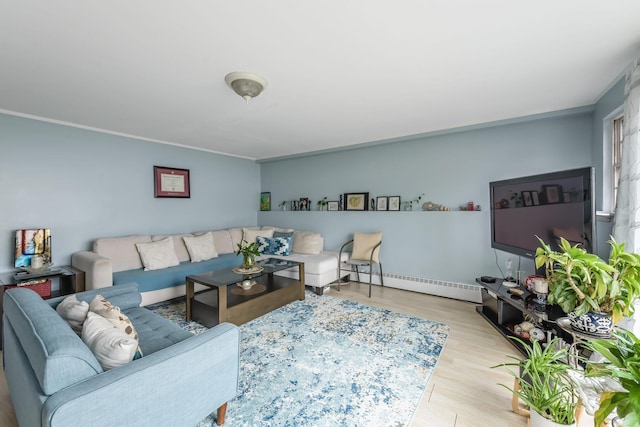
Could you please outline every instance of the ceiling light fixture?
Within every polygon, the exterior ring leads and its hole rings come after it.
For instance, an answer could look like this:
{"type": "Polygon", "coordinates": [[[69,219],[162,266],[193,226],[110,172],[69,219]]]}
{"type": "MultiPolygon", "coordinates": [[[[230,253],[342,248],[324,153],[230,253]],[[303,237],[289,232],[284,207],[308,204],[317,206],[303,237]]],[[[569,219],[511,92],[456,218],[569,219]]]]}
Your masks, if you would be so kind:
{"type": "Polygon", "coordinates": [[[267,84],[266,80],[254,74],[246,72],[233,72],[226,75],[225,78],[226,83],[239,95],[245,99],[246,103],[251,99],[256,97],[266,88],[267,84]]]}

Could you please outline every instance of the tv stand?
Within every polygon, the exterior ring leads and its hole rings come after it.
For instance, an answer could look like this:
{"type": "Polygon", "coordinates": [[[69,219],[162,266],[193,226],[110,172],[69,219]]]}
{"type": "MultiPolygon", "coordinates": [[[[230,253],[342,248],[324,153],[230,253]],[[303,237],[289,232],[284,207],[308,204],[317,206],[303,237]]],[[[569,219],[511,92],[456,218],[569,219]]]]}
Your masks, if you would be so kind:
{"type": "Polygon", "coordinates": [[[513,331],[513,326],[523,321],[525,314],[539,321],[546,331],[557,330],[556,319],[566,316],[558,305],[541,305],[535,302],[535,295],[531,294],[522,285],[512,288],[503,285],[503,279],[497,277],[493,283],[481,280],[486,279],[486,275],[481,278],[476,278],[476,283],[482,286],[482,305],[476,306],[476,311],[484,318],[524,355],[526,355],[525,349],[516,341],[508,337],[516,336],[513,331]],[[523,295],[510,294],[509,289],[521,290],[523,295]]]}

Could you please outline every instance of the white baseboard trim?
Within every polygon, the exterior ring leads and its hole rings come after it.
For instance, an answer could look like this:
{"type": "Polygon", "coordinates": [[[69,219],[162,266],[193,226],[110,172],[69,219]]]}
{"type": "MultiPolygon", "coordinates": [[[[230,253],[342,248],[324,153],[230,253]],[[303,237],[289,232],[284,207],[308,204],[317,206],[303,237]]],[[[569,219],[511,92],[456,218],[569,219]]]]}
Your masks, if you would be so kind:
{"type": "MultiPolygon", "coordinates": [[[[389,274],[384,273],[384,283],[385,287],[389,287],[432,295],[446,297],[481,304],[482,300],[481,291],[482,287],[478,285],[415,277],[405,275],[389,274]]],[[[360,281],[368,284],[369,278],[368,273],[360,272],[360,281]]],[[[374,272],[372,283],[376,285],[380,285],[380,275],[374,272]]],[[[351,280],[356,280],[356,273],[351,273],[351,280]]]]}

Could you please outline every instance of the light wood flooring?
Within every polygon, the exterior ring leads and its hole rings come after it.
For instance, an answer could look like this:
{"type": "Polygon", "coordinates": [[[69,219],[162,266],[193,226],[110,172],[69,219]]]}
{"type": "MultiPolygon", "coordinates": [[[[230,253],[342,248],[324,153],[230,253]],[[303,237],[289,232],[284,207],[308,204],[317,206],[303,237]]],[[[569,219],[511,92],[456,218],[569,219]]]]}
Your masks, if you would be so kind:
{"type": "MultiPolygon", "coordinates": [[[[527,426],[527,419],[511,411],[511,394],[497,383],[512,385],[513,379],[503,368],[493,369],[489,367],[508,361],[506,354],[517,355],[516,350],[475,311],[475,304],[395,289],[374,286],[372,298],[367,297],[368,285],[352,283],[342,287],[340,292],[333,288],[329,294],[335,297],[345,298],[367,304],[447,324],[451,329],[445,347],[411,424],[412,427],[480,427],[487,426],[496,427],[527,426]]],[[[0,426],[13,427],[17,424],[3,372],[0,375],[0,426]]]]}

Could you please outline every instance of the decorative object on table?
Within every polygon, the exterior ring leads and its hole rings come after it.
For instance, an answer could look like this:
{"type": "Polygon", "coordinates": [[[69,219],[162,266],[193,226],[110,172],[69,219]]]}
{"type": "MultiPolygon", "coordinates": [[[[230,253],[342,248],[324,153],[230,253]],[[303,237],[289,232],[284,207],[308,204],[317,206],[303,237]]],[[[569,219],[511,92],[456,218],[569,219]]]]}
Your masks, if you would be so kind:
{"type": "Polygon", "coordinates": [[[607,416],[615,409],[618,417],[624,418],[623,427],[640,425],[640,407],[637,403],[640,396],[640,353],[640,340],[632,332],[622,329],[618,329],[613,332],[613,339],[609,340],[599,339],[586,342],[589,348],[603,356],[604,360],[597,362],[591,361],[587,362],[586,371],[588,377],[610,377],[622,386],[622,390],[607,390],[601,395],[599,408],[595,413],[594,425],[602,425],[607,416]]]}
{"type": "Polygon", "coordinates": [[[329,201],[327,205],[327,210],[330,211],[336,211],[340,210],[339,207],[339,202],[337,201],[329,201]]]}
{"type": "Polygon", "coordinates": [[[254,280],[252,280],[246,279],[236,285],[240,286],[242,289],[246,290],[250,289],[255,285],[258,283],[254,280]]]}
{"type": "Polygon", "coordinates": [[[270,211],[271,209],[271,193],[269,192],[262,192],[260,198],[260,211],[270,211]]]}
{"type": "Polygon", "coordinates": [[[368,210],[369,198],[369,192],[362,192],[360,193],[345,193],[344,196],[345,206],[345,210],[350,211],[364,211],[368,210]]]}
{"type": "Polygon", "coordinates": [[[299,199],[299,209],[297,210],[304,211],[308,211],[310,208],[309,203],[309,199],[304,197],[299,199]]]}
{"type": "Polygon", "coordinates": [[[547,301],[547,297],[549,290],[548,281],[544,278],[535,278],[533,281],[533,292],[536,296],[535,303],[542,305],[546,305],[547,301]]]}
{"type": "Polygon", "coordinates": [[[473,211],[474,209],[474,203],[473,201],[469,201],[467,204],[467,210],[469,211],[473,211]]]}
{"type": "Polygon", "coordinates": [[[476,205],[475,207],[475,211],[481,211],[481,205],[476,205]]]}
{"type": "Polygon", "coordinates": [[[514,362],[497,365],[492,368],[502,367],[513,368],[508,371],[515,379],[513,388],[500,384],[529,406],[531,413],[531,427],[538,427],[546,425],[544,421],[553,421],[551,425],[576,426],[577,395],[574,384],[569,374],[570,366],[566,362],[568,355],[568,348],[559,348],[559,338],[554,338],[544,348],[538,340],[532,340],[529,344],[516,337],[510,337],[519,342],[526,353],[526,357],[520,358],[509,356],[514,362]]]}
{"type": "Polygon", "coordinates": [[[282,211],[287,211],[289,208],[289,202],[287,201],[282,201],[278,206],[280,207],[282,211]]]}
{"type": "Polygon", "coordinates": [[[160,166],[154,166],[154,197],[159,198],[190,198],[190,188],[189,169],[184,169],[172,168],[160,166]]]}
{"type": "Polygon", "coordinates": [[[388,210],[391,211],[399,211],[400,209],[401,204],[401,200],[400,196],[389,196],[388,199],[388,210]]]}
{"type": "Polygon", "coordinates": [[[381,211],[387,211],[388,209],[388,197],[381,196],[376,198],[376,210],[381,211]]]}
{"type": "Polygon", "coordinates": [[[49,228],[42,228],[40,229],[21,229],[16,231],[15,237],[14,268],[32,268],[36,270],[40,269],[44,266],[51,266],[51,233],[49,228]]]}
{"type": "Polygon", "coordinates": [[[325,195],[322,199],[317,202],[318,209],[319,211],[326,210],[327,210],[327,206],[329,202],[328,203],[327,198],[325,195]]]}
{"type": "Polygon", "coordinates": [[[405,208],[406,211],[410,211],[413,210],[413,203],[415,202],[416,204],[419,203],[424,195],[424,193],[414,199],[407,201],[404,202],[405,208]]]}
{"type": "MultiPolygon", "coordinates": [[[[237,248],[236,255],[243,255],[243,261],[241,266],[246,270],[254,267],[255,263],[255,257],[260,255],[258,248],[258,243],[254,241],[254,242],[249,243],[245,240],[243,240],[237,244],[237,248]]],[[[243,274],[248,274],[246,273],[240,273],[243,274]]]]}
{"type": "Polygon", "coordinates": [[[233,288],[229,291],[233,294],[242,296],[255,295],[265,292],[268,288],[262,284],[256,284],[246,289],[239,285],[238,283],[238,287],[233,288]]]}
{"type": "Polygon", "coordinates": [[[541,246],[537,248],[535,260],[536,268],[544,266],[549,285],[548,303],[559,305],[565,313],[569,314],[573,327],[580,331],[595,334],[609,334],[613,326],[625,317],[631,316],[634,312],[634,304],[640,295],[640,255],[626,252],[623,244],[618,244],[612,237],[609,241],[612,252],[607,263],[595,254],[589,253],[578,244],[572,246],[565,238],[561,237],[559,250],[555,251],[539,237],[541,246]],[[607,322],[610,328],[605,333],[602,322],[607,322]],[[590,316],[589,311],[605,315],[590,316]]]}

